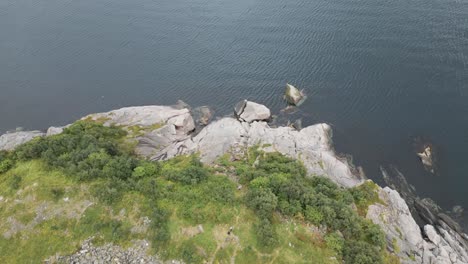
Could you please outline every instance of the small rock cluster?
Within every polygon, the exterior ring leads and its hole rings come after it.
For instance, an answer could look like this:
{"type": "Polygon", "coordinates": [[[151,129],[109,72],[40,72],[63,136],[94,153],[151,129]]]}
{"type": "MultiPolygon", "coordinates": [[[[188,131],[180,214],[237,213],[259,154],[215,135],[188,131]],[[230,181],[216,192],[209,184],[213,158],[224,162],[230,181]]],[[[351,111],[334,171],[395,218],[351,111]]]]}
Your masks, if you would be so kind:
{"type": "MultiPolygon", "coordinates": [[[[45,263],[59,263],[82,264],[88,263],[95,264],[107,263],[118,264],[138,264],[142,263],[149,264],[156,264],[165,263],[155,256],[151,256],[146,253],[149,247],[149,242],[142,240],[133,241],[133,246],[127,249],[117,246],[111,244],[107,244],[101,247],[95,247],[92,243],[92,237],[84,242],[80,250],[74,254],[67,256],[54,256],[45,261],[45,263]]],[[[170,263],[180,263],[174,261],[170,263]]]]}

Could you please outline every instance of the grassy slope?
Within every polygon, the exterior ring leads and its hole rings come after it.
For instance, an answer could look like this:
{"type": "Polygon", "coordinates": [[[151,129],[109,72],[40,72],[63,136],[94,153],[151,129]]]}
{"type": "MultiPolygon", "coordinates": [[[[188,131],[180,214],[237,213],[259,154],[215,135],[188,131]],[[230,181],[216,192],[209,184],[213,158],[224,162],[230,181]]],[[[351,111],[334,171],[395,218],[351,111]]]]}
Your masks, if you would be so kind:
{"type": "MultiPolygon", "coordinates": [[[[0,205],[0,219],[8,220],[0,222],[0,234],[12,234],[8,239],[0,235],[0,263],[37,263],[57,253],[68,254],[77,250],[83,240],[91,236],[96,236],[97,243],[110,242],[126,246],[131,239],[148,238],[145,234],[134,234],[130,232],[131,227],[139,224],[138,219],[149,214],[149,200],[137,192],[127,192],[121,202],[111,206],[103,204],[90,193],[92,183],[79,183],[70,179],[60,171],[48,168],[40,161],[36,160],[22,163],[0,177],[0,194],[4,199],[0,205]],[[12,233],[12,221],[19,227],[18,232],[12,233]],[[18,186],[14,186],[14,176],[21,176],[18,186]],[[118,217],[123,208],[126,212],[124,217],[118,217]],[[46,217],[46,220],[37,220],[38,216],[46,217]]],[[[252,229],[256,218],[254,212],[237,202],[229,206],[211,202],[205,202],[204,193],[211,184],[221,181],[231,184],[225,176],[210,176],[209,180],[194,187],[181,185],[161,179],[161,184],[173,186],[173,195],[160,201],[161,206],[171,210],[170,224],[171,236],[170,242],[162,248],[166,257],[173,258],[181,258],[181,252],[189,252],[192,247],[196,248],[195,261],[207,260],[216,263],[229,263],[232,257],[239,263],[265,262],[286,263],[298,263],[313,259],[319,263],[338,263],[332,259],[334,252],[326,247],[321,236],[310,231],[306,223],[282,218],[277,214],[274,222],[280,238],[278,246],[274,249],[259,247],[252,229]],[[198,235],[196,231],[199,224],[203,226],[204,232],[198,235]],[[232,236],[226,233],[232,225],[234,229],[232,236]],[[190,217],[180,212],[184,210],[190,210],[190,217]],[[185,205],[185,199],[191,199],[189,208],[185,205]]],[[[245,194],[240,191],[235,195],[239,198],[245,194]]]]}

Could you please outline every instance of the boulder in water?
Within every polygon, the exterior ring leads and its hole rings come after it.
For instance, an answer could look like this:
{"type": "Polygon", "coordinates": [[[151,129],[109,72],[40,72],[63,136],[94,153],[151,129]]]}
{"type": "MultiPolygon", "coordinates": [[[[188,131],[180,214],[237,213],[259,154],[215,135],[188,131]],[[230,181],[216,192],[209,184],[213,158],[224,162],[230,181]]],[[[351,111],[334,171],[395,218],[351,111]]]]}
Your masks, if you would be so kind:
{"type": "Polygon", "coordinates": [[[286,88],[284,98],[289,104],[293,105],[298,106],[304,102],[306,98],[305,94],[292,85],[288,84],[286,84],[286,88]]]}

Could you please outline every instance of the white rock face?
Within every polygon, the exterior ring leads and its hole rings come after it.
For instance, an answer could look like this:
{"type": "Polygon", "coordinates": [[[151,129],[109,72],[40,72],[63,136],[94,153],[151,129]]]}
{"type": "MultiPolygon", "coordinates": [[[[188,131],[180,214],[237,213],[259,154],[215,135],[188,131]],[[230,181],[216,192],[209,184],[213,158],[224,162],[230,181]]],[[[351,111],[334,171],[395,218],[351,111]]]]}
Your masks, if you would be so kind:
{"type": "Polygon", "coordinates": [[[179,142],[164,149],[152,157],[152,159],[170,158],[179,154],[200,153],[202,162],[211,163],[224,154],[229,153],[234,155],[242,155],[245,150],[249,147],[257,145],[262,146],[265,151],[277,151],[292,158],[296,158],[302,161],[310,174],[327,176],[337,183],[345,187],[350,187],[355,186],[363,182],[363,179],[350,169],[350,164],[345,160],[338,159],[335,154],[331,146],[330,137],[331,127],[326,124],[319,124],[307,127],[299,131],[289,127],[270,128],[266,122],[257,122],[249,123],[241,122],[233,118],[224,118],[210,124],[201,131],[198,135],[193,138],[179,142]]]}
{"type": "Polygon", "coordinates": [[[12,150],[18,146],[27,142],[37,137],[41,137],[46,135],[44,133],[40,131],[19,131],[21,132],[17,132],[7,133],[5,134],[0,136],[0,150],[12,150]]]}
{"type": "Polygon", "coordinates": [[[414,220],[406,203],[396,191],[386,187],[379,189],[379,197],[383,202],[383,204],[376,204],[369,206],[367,216],[368,219],[381,226],[386,235],[387,241],[389,245],[397,244],[399,250],[393,249],[400,258],[403,263],[421,263],[425,264],[440,263],[454,264],[455,263],[468,263],[468,257],[466,251],[466,246],[462,246],[463,239],[455,232],[447,226],[443,228],[438,227],[437,229],[430,225],[424,226],[424,232],[430,241],[423,240],[421,230],[414,220]],[[411,259],[407,256],[415,256],[411,259]]]}
{"type": "Polygon", "coordinates": [[[194,125],[193,120],[188,109],[184,108],[180,110],[170,106],[142,106],[138,107],[128,107],[104,113],[99,113],[88,115],[82,119],[103,120],[105,125],[110,125],[112,124],[120,126],[151,126],[157,124],[164,124],[170,121],[171,122],[176,125],[181,126],[183,131],[194,129],[194,125]],[[186,127],[182,127],[184,125],[184,121],[180,119],[182,115],[186,120],[186,127]]]}
{"type": "Polygon", "coordinates": [[[239,107],[236,107],[235,112],[236,116],[242,121],[244,121],[250,123],[254,121],[262,121],[270,119],[271,115],[270,109],[269,109],[265,106],[264,105],[249,101],[245,100],[245,101],[238,104],[239,107]]]}
{"type": "Polygon", "coordinates": [[[386,187],[379,190],[379,197],[383,202],[385,204],[375,204],[368,207],[367,218],[380,225],[386,234],[387,240],[391,246],[395,240],[399,249],[400,249],[398,253],[400,257],[407,255],[414,255],[414,247],[422,245],[423,239],[419,227],[413,218],[406,203],[396,191],[386,187]]]}
{"type": "Polygon", "coordinates": [[[437,245],[439,244],[441,239],[434,227],[431,225],[425,225],[424,227],[424,231],[428,238],[433,244],[437,245]]]}

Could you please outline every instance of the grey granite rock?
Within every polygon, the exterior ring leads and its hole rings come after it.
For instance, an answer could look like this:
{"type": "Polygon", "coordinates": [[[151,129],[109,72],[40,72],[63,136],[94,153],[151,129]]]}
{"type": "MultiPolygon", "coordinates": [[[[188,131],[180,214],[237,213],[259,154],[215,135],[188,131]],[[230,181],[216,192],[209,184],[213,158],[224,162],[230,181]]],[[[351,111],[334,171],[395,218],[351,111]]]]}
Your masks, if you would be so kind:
{"type": "Polygon", "coordinates": [[[467,248],[462,237],[448,226],[437,226],[437,228],[431,225],[424,226],[424,233],[422,233],[420,228],[414,220],[406,203],[396,191],[386,187],[384,188],[379,188],[379,197],[382,202],[369,206],[367,214],[368,219],[381,226],[385,234],[389,246],[400,258],[403,263],[421,263],[425,264],[440,263],[454,264],[455,263],[468,263],[467,248]],[[424,234],[427,240],[422,239],[424,234]],[[394,249],[396,243],[398,250],[394,249]]]}
{"type": "Polygon", "coordinates": [[[347,187],[351,187],[360,184],[363,180],[356,171],[353,170],[351,165],[347,160],[338,158],[332,147],[331,140],[331,129],[329,125],[325,124],[318,124],[307,127],[299,131],[289,127],[270,128],[266,122],[255,122],[251,123],[241,122],[233,118],[223,118],[210,124],[206,127],[197,135],[191,139],[184,140],[160,150],[151,158],[154,160],[167,159],[180,154],[200,153],[201,160],[206,163],[211,163],[224,154],[229,153],[235,157],[243,154],[249,147],[256,146],[260,146],[266,151],[277,151],[293,158],[301,159],[310,174],[322,176],[327,176],[340,185],[347,187]]]}
{"type": "Polygon", "coordinates": [[[249,101],[245,100],[240,102],[235,106],[235,114],[240,121],[242,121],[250,123],[254,121],[264,121],[270,119],[271,115],[271,113],[269,109],[265,106],[264,105],[249,101]]]}
{"type": "Polygon", "coordinates": [[[64,129],[69,127],[70,126],[72,125],[65,125],[67,126],[55,127],[53,126],[48,128],[47,133],[46,131],[46,136],[51,136],[55,135],[60,134],[64,131],[64,129]]]}
{"type": "Polygon", "coordinates": [[[18,132],[7,133],[0,136],[0,150],[12,150],[18,146],[27,142],[37,137],[42,137],[46,134],[40,131],[20,131],[18,132]]]}
{"type": "Polygon", "coordinates": [[[143,156],[164,155],[161,150],[166,148],[188,138],[190,133],[195,129],[195,124],[188,108],[183,108],[185,104],[180,103],[176,106],[152,106],[130,107],[120,109],[104,113],[99,113],[86,116],[82,119],[89,119],[103,122],[106,125],[115,125],[123,127],[130,131],[134,131],[136,129],[130,129],[136,127],[140,134],[135,135],[131,135],[137,142],[136,153],[143,156]]]}
{"type": "Polygon", "coordinates": [[[200,107],[195,108],[192,110],[192,114],[194,117],[198,126],[207,126],[213,117],[213,111],[210,107],[206,106],[202,106],[200,107]]]}

